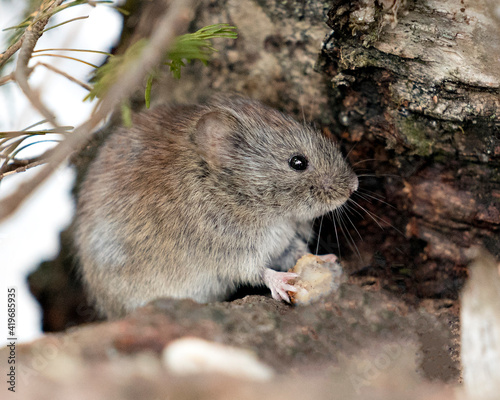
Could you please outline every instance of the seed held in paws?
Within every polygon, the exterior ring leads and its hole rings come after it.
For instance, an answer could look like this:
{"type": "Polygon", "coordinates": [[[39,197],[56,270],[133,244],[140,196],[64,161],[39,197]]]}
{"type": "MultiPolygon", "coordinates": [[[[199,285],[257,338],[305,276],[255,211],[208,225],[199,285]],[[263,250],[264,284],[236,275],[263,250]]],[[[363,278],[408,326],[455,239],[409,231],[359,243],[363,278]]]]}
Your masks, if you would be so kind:
{"type": "Polygon", "coordinates": [[[316,256],[312,254],[306,254],[298,260],[296,264],[289,272],[298,274],[293,283],[296,290],[295,292],[288,291],[289,298],[293,304],[307,304],[327,295],[333,291],[338,290],[343,272],[340,264],[336,261],[336,257],[332,255],[320,256],[316,256]]]}

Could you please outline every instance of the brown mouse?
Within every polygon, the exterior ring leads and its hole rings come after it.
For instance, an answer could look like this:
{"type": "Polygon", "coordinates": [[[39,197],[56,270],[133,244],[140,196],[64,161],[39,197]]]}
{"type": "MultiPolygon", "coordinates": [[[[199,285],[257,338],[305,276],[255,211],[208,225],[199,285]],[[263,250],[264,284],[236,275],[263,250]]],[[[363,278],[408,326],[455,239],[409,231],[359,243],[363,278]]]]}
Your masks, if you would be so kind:
{"type": "Polygon", "coordinates": [[[161,106],[136,116],[132,128],[122,128],[113,133],[101,148],[82,185],[77,207],[75,238],[83,279],[100,312],[109,317],[118,317],[157,297],[191,298],[198,302],[222,301],[242,284],[267,285],[276,299],[289,300],[286,292],[295,290],[290,282],[296,275],[286,272],[307,250],[307,243],[311,230],[311,220],[341,206],[358,187],[358,179],[341,154],[336,144],[317,131],[260,102],[233,95],[213,99],[205,105],[161,106]]]}

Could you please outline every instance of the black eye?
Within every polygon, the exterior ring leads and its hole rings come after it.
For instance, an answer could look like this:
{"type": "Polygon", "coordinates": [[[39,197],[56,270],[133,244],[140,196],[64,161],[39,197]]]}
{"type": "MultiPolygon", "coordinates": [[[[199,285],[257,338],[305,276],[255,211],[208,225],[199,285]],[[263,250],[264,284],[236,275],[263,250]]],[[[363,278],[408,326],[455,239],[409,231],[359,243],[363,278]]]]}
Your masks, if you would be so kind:
{"type": "Polygon", "coordinates": [[[298,154],[300,155],[295,155],[290,158],[288,162],[290,167],[295,170],[300,171],[301,171],[305,170],[308,166],[308,161],[306,157],[302,155],[298,154]]]}

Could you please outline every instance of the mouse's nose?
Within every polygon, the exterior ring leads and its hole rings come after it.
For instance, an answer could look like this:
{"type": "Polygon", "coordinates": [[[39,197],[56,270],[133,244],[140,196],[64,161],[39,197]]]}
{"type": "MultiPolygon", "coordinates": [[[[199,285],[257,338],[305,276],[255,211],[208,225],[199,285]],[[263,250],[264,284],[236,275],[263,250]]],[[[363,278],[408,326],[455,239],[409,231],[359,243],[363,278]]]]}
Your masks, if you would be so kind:
{"type": "Polygon", "coordinates": [[[359,182],[358,178],[356,174],[353,174],[352,177],[349,188],[349,195],[351,195],[357,190],[359,186],[359,182]]]}

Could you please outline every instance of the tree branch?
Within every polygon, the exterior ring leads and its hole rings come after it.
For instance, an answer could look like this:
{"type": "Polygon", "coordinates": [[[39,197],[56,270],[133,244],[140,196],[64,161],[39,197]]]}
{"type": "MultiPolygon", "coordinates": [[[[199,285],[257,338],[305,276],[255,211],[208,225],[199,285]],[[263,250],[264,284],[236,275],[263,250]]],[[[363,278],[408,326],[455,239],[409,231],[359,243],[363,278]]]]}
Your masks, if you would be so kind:
{"type": "Polygon", "coordinates": [[[11,73],[3,77],[0,77],[0,86],[1,86],[11,81],[15,81],[14,73],[11,73]]]}
{"type": "Polygon", "coordinates": [[[38,62],[34,67],[39,66],[37,65],[43,66],[48,69],[60,75],[77,84],[85,89],[89,91],[92,90],[92,86],[81,81],[51,65],[42,62],[38,62]]]}
{"type": "Polygon", "coordinates": [[[64,0],[55,0],[48,8],[45,12],[49,15],[30,25],[25,31],[17,62],[15,73],[15,78],[20,88],[31,103],[42,115],[50,123],[54,126],[57,126],[55,115],[49,110],[47,108],[40,99],[38,93],[32,90],[28,82],[28,78],[31,71],[28,65],[37,42],[43,33],[43,31],[51,16],[50,11],[61,4],[64,0]]]}
{"type": "MultiPolygon", "coordinates": [[[[37,158],[36,160],[26,160],[26,163],[23,165],[18,165],[17,167],[13,166],[12,168],[7,171],[3,173],[0,173],[0,180],[9,175],[15,174],[17,173],[24,172],[29,169],[46,163],[46,161],[45,160],[41,160],[37,158]]],[[[11,166],[11,164],[8,165],[11,166]]]]}
{"type": "Polygon", "coordinates": [[[4,52],[0,55],[0,69],[21,47],[23,42],[24,36],[24,34],[17,42],[13,44],[4,52]]]}

